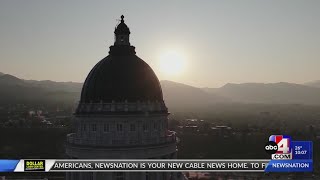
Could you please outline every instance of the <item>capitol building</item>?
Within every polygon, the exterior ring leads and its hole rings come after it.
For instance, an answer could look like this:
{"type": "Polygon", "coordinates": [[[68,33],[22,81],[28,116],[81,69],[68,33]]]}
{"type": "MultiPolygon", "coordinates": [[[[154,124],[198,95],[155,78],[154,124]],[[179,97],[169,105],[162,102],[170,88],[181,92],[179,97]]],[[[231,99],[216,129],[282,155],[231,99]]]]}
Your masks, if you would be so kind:
{"type": "MultiPolygon", "coordinates": [[[[92,68],[85,81],[83,86],[79,103],[74,115],[74,133],[68,134],[67,141],[66,152],[69,158],[78,159],[171,159],[176,158],[177,154],[176,137],[174,132],[168,130],[168,110],[163,99],[162,89],[158,79],[154,72],[148,64],[136,55],[135,47],[130,45],[130,31],[124,20],[124,16],[121,16],[121,21],[114,30],[115,38],[114,45],[110,46],[109,55],[100,61],[92,68]]],[[[164,180],[179,179],[179,173],[170,172],[77,172],[66,174],[68,180],[104,180],[108,179],[123,180],[164,180]]]]}

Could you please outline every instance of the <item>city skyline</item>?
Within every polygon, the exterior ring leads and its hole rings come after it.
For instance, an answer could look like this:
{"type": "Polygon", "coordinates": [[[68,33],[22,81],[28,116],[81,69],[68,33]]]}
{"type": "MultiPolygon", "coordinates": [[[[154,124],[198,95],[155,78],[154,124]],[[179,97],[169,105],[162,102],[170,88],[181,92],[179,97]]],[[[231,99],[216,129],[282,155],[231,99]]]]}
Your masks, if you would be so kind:
{"type": "MultiPolygon", "coordinates": [[[[320,23],[316,20],[320,15],[318,9],[320,2],[316,1],[303,2],[299,1],[253,1],[230,2],[222,1],[205,1],[200,4],[193,1],[158,2],[143,2],[143,6],[139,3],[126,2],[121,3],[98,1],[93,2],[77,1],[60,2],[54,1],[30,1],[26,2],[16,1],[0,1],[0,20],[2,27],[0,33],[3,38],[0,44],[2,51],[0,72],[11,74],[26,79],[82,82],[94,65],[108,54],[109,48],[113,43],[113,30],[121,14],[125,15],[126,22],[131,30],[131,44],[136,47],[137,55],[144,59],[152,68],[161,80],[169,80],[200,87],[218,87],[228,83],[263,82],[283,82],[302,83],[319,79],[320,73],[317,68],[320,64],[318,60],[320,53],[320,23]],[[170,74],[161,70],[161,58],[171,51],[176,52],[183,57],[184,67],[179,74],[170,74]]],[[[166,59],[165,67],[170,67],[170,60],[166,59]]]]}

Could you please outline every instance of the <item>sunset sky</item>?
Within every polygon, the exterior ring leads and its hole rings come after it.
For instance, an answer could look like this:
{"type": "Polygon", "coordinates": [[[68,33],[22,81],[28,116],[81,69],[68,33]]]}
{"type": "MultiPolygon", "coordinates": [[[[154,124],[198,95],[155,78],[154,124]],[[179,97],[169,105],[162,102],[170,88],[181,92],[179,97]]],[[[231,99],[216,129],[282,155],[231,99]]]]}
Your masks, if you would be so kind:
{"type": "Polygon", "coordinates": [[[113,44],[114,29],[121,15],[125,15],[125,22],[131,30],[130,43],[136,47],[137,55],[143,59],[150,65],[161,80],[170,80],[200,87],[218,87],[228,83],[259,82],[283,82],[302,83],[314,80],[320,79],[320,0],[229,0],[213,0],[191,1],[183,0],[153,1],[147,0],[143,1],[69,0],[0,0],[0,72],[11,74],[26,79],[83,82],[88,73],[96,63],[108,54],[109,46],[113,44]],[[178,69],[179,73],[174,73],[164,70],[171,65],[178,69]]]}

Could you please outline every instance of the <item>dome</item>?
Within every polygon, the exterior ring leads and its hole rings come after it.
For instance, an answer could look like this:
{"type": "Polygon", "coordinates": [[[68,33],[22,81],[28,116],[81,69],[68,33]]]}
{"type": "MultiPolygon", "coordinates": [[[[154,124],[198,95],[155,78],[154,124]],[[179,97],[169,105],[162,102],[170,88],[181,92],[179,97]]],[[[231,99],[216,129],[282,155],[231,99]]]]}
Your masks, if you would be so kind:
{"type": "Polygon", "coordinates": [[[82,90],[80,103],[113,102],[111,101],[122,102],[126,101],[130,102],[145,101],[163,101],[163,97],[159,80],[149,65],[137,56],[133,54],[121,56],[122,55],[109,55],[96,64],[87,77],[83,86],[82,90]]]}
{"type": "Polygon", "coordinates": [[[110,47],[109,55],[96,64],[90,72],[86,79],[82,89],[80,103],[96,103],[127,102],[163,102],[163,97],[161,87],[157,77],[149,65],[137,56],[135,52],[135,47],[131,46],[129,42],[129,29],[123,20],[123,15],[121,22],[116,28],[115,33],[116,39],[115,45],[110,47]],[[119,35],[116,32],[125,32],[127,33],[125,38],[123,33],[119,35]]]}

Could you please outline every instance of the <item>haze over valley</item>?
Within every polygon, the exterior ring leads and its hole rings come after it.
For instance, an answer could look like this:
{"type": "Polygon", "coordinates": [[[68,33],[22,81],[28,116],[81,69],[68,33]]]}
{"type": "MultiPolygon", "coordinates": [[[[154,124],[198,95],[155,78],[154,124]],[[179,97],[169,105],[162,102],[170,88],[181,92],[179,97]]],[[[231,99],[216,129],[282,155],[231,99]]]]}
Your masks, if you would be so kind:
{"type": "MultiPolygon", "coordinates": [[[[320,85],[319,81],[311,82],[304,84],[296,84],[283,82],[275,83],[250,83],[236,84],[230,83],[218,88],[203,88],[195,87],[172,81],[162,80],[161,85],[163,90],[164,98],[169,108],[176,109],[183,108],[188,109],[194,108],[198,109],[207,107],[214,104],[232,104],[236,103],[255,104],[291,104],[314,105],[320,105],[320,85]]],[[[54,104],[59,104],[72,105],[76,104],[79,99],[82,86],[82,83],[68,82],[57,82],[48,80],[44,81],[26,80],[8,74],[0,73],[0,103],[10,103],[54,104]]]]}

